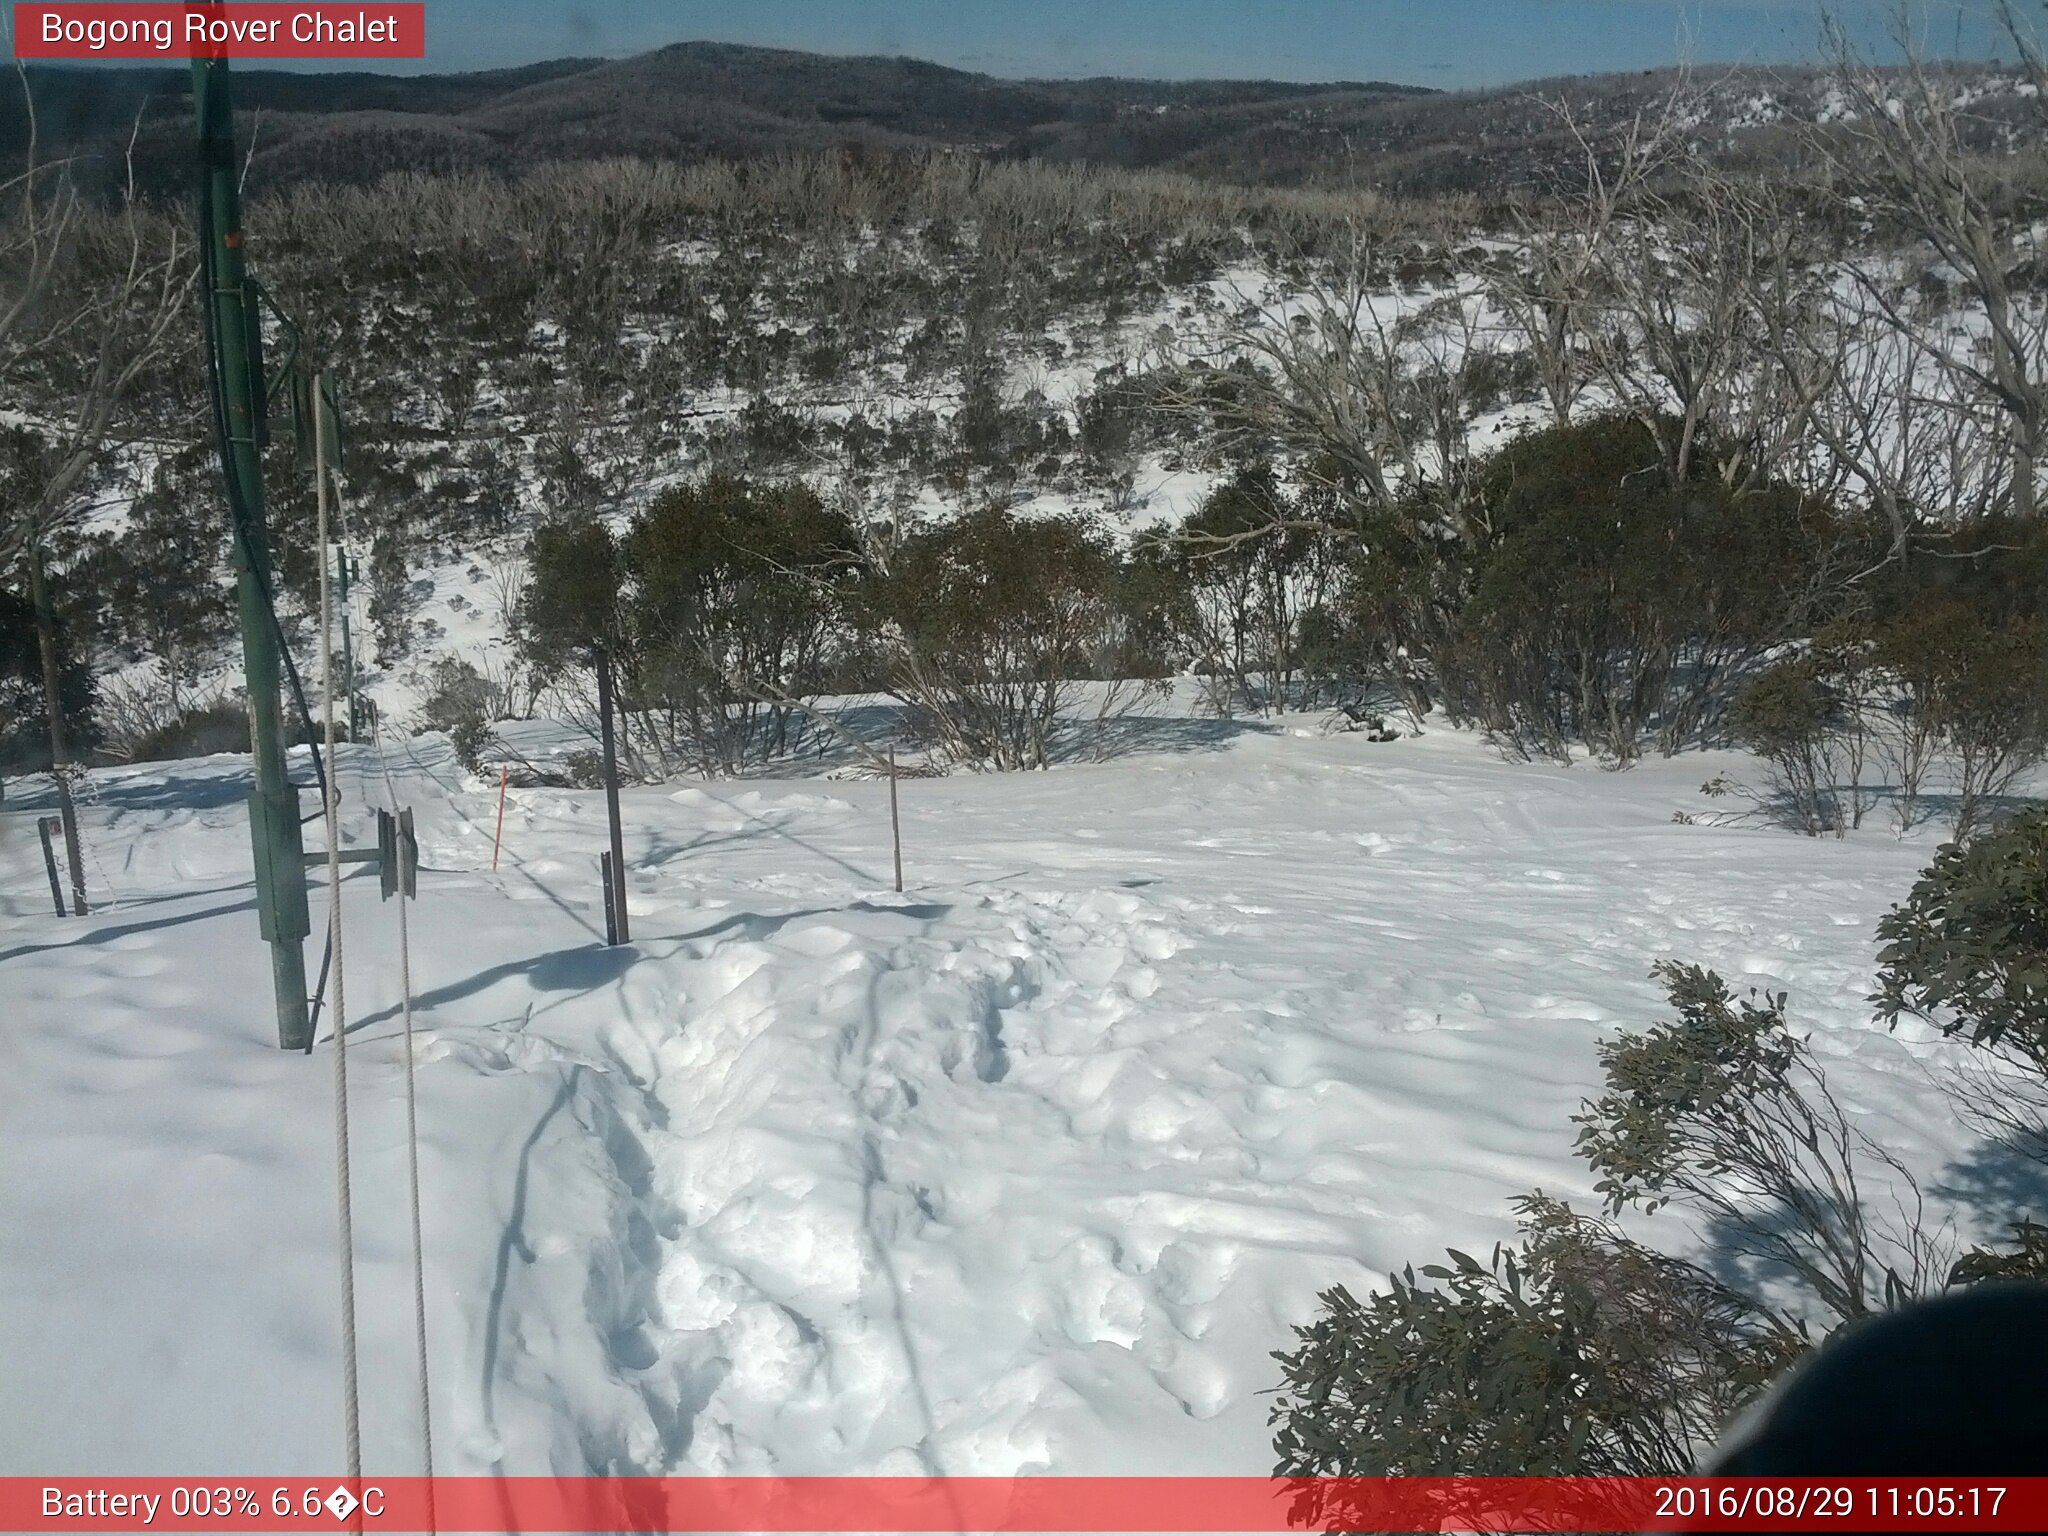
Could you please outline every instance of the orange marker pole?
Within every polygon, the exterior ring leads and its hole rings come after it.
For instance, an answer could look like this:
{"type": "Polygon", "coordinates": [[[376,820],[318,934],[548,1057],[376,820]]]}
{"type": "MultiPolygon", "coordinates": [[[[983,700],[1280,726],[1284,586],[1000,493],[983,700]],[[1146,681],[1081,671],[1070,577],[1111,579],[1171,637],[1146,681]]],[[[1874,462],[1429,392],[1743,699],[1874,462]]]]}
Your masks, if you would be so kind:
{"type": "Polygon", "coordinates": [[[502,835],[506,787],[509,774],[509,764],[501,765],[501,774],[500,795],[495,836],[494,840],[493,871],[498,868],[500,851],[502,844],[502,835]]]}

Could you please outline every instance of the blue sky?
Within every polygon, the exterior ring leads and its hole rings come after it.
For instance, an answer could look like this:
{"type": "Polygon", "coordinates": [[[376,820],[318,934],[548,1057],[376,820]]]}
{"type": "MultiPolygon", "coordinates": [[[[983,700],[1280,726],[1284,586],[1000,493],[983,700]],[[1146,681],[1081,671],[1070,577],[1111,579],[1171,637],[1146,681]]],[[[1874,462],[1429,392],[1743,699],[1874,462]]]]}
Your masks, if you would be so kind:
{"type": "MultiPolygon", "coordinates": [[[[1647,68],[1670,63],[1784,62],[1812,56],[1819,32],[1820,0],[743,0],[427,0],[428,69],[482,69],[572,54],[626,54],[694,38],[848,53],[905,54],[1006,76],[1260,77],[1302,80],[1385,79],[1444,87],[1477,86],[1563,73],[1647,68]]],[[[1933,52],[1983,56],[1991,47],[1990,0],[1914,0],[1915,18],[1933,52]]],[[[1838,0],[1830,7],[1872,49],[1882,48],[1893,7],[1889,0],[1838,0]]]]}

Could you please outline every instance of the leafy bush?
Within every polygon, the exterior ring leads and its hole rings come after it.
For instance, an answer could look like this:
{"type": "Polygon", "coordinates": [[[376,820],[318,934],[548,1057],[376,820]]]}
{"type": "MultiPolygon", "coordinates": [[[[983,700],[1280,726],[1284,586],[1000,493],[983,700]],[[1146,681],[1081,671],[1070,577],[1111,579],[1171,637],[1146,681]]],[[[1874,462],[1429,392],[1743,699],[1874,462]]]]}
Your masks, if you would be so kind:
{"type": "Polygon", "coordinates": [[[1964,603],[1946,598],[1917,605],[1879,631],[1878,660],[1893,681],[1898,703],[1902,737],[1899,757],[1902,788],[1916,802],[1930,765],[1939,754],[1952,761],[1958,836],[1965,835],[2041,754],[2044,719],[2042,665],[2045,635],[2040,620],[2018,618],[1996,626],[1964,603]]]}
{"type": "Polygon", "coordinates": [[[126,746],[126,757],[133,762],[161,761],[231,753],[246,754],[251,750],[250,724],[245,704],[240,699],[223,699],[195,709],[187,710],[171,723],[140,735],[126,746]]]}
{"type": "Polygon", "coordinates": [[[744,442],[753,458],[760,463],[774,465],[785,463],[801,454],[813,437],[813,427],[808,418],[764,396],[756,395],[740,412],[739,423],[744,442]]]}
{"type": "Polygon", "coordinates": [[[1903,902],[1881,919],[1878,988],[1872,999],[1882,1017],[1894,1023],[1905,1012],[1934,1020],[1982,1045],[2011,1044],[2048,1071],[2048,810],[2036,809],[2016,817],[1995,831],[1944,845],[1903,902]]]}
{"type": "Polygon", "coordinates": [[[866,565],[851,521],[800,483],[764,487],[727,476],[669,490],[633,523],[621,546],[630,700],[646,743],[661,763],[680,760],[701,772],[733,773],[799,748],[806,723],[803,700],[821,692],[851,593],[866,565]]]}
{"type": "MultiPolygon", "coordinates": [[[[1737,1279],[1641,1246],[1615,1226],[1536,1193],[1516,1201],[1521,1242],[1484,1263],[1452,1250],[1450,1265],[1405,1272],[1363,1303],[1341,1286],[1322,1295],[1323,1314],[1296,1332],[1297,1348],[1277,1355],[1284,1373],[1274,1417],[1280,1476],[1656,1475],[1689,1472],[1735,1412],[1809,1345],[1804,1307],[1817,1302],[1826,1328],[1850,1321],[1940,1283],[1939,1253],[1920,1216],[1917,1187],[1895,1159],[1851,1127],[1805,1047],[1785,1029],[1782,997],[1737,999],[1714,973],[1669,963],[1658,968],[1676,1018],[1603,1045],[1604,1092],[1581,1108],[1578,1144],[1613,1212],[1676,1200],[1709,1219],[1723,1257],[1738,1260],[1737,1279]],[[1889,1226],[1865,1208],[1858,1171],[1867,1158],[1898,1177],[1900,1221],[1889,1226]],[[1765,1299],[1762,1283],[1789,1277],[1797,1285],[1797,1312],[1765,1299]]],[[[1307,1512],[1342,1526],[1342,1508],[1307,1512]]]]}
{"type": "Polygon", "coordinates": [[[523,655],[559,683],[604,659],[614,670],[625,748],[640,772],[657,778],[683,767],[702,773],[734,773],[799,747],[807,714],[805,699],[819,691],[843,636],[846,604],[866,565],[851,523],[802,484],[762,485],[732,476],[716,475],[666,491],[617,538],[600,522],[551,524],[537,532],[529,548],[530,577],[516,616],[523,655]]]}
{"type": "MultiPolygon", "coordinates": [[[[9,772],[40,772],[50,767],[51,755],[41,656],[31,603],[11,593],[0,589],[0,769],[9,772]]],[[[71,647],[69,627],[60,619],[57,628],[59,656],[59,696],[68,746],[75,760],[101,743],[101,731],[96,715],[98,693],[90,666],[71,647]]]]}
{"type": "Polygon", "coordinates": [[[602,521],[562,521],[544,525],[534,533],[527,550],[528,580],[515,609],[515,625],[523,655],[543,676],[556,676],[568,668],[590,664],[598,652],[618,649],[622,636],[621,599],[623,567],[616,539],[602,521]]]}
{"type": "Polygon", "coordinates": [[[1959,1259],[1950,1274],[1951,1286],[2017,1280],[2048,1281],[2048,1225],[2022,1220],[2012,1225],[2013,1247],[2007,1250],[1976,1248],[1959,1259]]]}
{"type": "Polygon", "coordinates": [[[1729,709],[1728,727],[1735,740],[1754,751],[1770,767],[1773,807],[1796,828],[1811,836],[1844,832],[1862,817],[1863,800],[1858,783],[1849,786],[1850,804],[1846,809],[1841,798],[1845,742],[1861,741],[1849,728],[1850,712],[1829,656],[1809,654],[1775,664],[1738,690],[1729,709]]]}
{"type": "Polygon", "coordinates": [[[1576,1214],[1563,1203],[1532,1194],[1519,1200],[1521,1247],[1495,1251],[1488,1266],[1453,1249],[1450,1265],[1423,1268],[1442,1288],[1423,1288],[1411,1269],[1362,1304],[1341,1286],[1323,1295],[1324,1316],[1297,1331],[1299,1348],[1279,1355],[1285,1374],[1275,1410],[1279,1476],[1640,1476],[1689,1472],[1731,1415],[1799,1352],[1803,1336],[1703,1270],[1635,1244],[1608,1222],[1576,1214]]]}
{"type": "Polygon", "coordinates": [[[1790,1275],[1843,1322],[1922,1290],[1936,1268],[1933,1250],[1917,1218],[1895,1223],[1872,1213],[1860,1197],[1859,1159],[1888,1168],[1917,1201],[1917,1187],[1894,1155],[1852,1126],[1805,1046],[1786,1029],[1783,994],[1735,999],[1720,977],[1699,967],[1667,962],[1657,968],[1677,1019],[1606,1042],[1599,1049],[1607,1090],[1577,1115],[1579,1152],[1600,1178],[1596,1185],[1615,1212],[1632,1203],[1651,1211],[1675,1197],[1712,1217],[1729,1252],[1768,1271],[1790,1275]]]}
{"type": "Polygon", "coordinates": [[[907,538],[868,595],[864,609],[889,689],[909,706],[939,751],[955,761],[1000,769],[1044,768],[1055,725],[1078,680],[1089,673],[1091,658],[1116,638],[1113,605],[1120,565],[1108,544],[1071,519],[1025,519],[992,507],[907,538]]]}
{"type": "Polygon", "coordinates": [[[446,731],[458,761],[471,775],[484,775],[483,755],[497,744],[493,725],[501,717],[499,692],[474,664],[456,656],[442,656],[429,668],[418,714],[419,732],[446,731]]]}
{"type": "Polygon", "coordinates": [[[1331,574],[1334,529],[1317,525],[1307,498],[1284,487],[1269,460],[1246,464],[1214,490],[1182,524],[1158,543],[1163,573],[1171,578],[1178,599],[1170,611],[1181,645],[1195,667],[1215,681],[1217,713],[1231,715],[1240,704],[1263,710],[1288,707],[1298,673],[1305,669],[1303,614],[1321,603],[1331,574]]]}
{"type": "Polygon", "coordinates": [[[1693,480],[1673,485],[1652,432],[1635,419],[1607,418],[1534,432],[1500,450],[1480,470],[1466,510],[1448,519],[1435,488],[1422,489],[1369,521],[1348,594],[1355,623],[1381,637],[1382,650],[1426,659],[1452,717],[1477,723],[1513,753],[1566,758],[1578,746],[1627,763],[1653,741],[1666,753],[1714,734],[1735,685],[1765,652],[1829,616],[1827,570],[1838,547],[1865,537],[1858,527],[1780,484],[1734,494],[1702,466],[1693,480]]]}
{"type": "MultiPolygon", "coordinates": [[[[1879,921],[1879,982],[1871,1000],[1888,1023],[1907,1013],[1936,1023],[1988,1053],[1990,1070],[1966,1077],[1953,1094],[1964,1117],[2012,1150],[2048,1165],[2048,810],[2034,809],[1969,840],[1945,844],[1903,902],[1879,921]]],[[[2048,1228],[2023,1219],[2013,1225],[2014,1250],[1974,1249],[1955,1266],[1951,1283],[2014,1277],[2048,1278],[2048,1228]]]]}

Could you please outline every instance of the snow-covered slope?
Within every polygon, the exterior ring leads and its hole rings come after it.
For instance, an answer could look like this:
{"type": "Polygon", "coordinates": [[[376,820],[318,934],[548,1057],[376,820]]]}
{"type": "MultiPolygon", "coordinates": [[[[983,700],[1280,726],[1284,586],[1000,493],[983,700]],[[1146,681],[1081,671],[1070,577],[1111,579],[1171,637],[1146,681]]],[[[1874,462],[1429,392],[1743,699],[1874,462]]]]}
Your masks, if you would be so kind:
{"type": "MultiPolygon", "coordinates": [[[[413,917],[436,1441],[442,1471],[1265,1472],[1271,1359],[1330,1283],[1372,1286],[1394,1267],[1509,1236],[1508,1198],[1534,1185],[1591,1203],[1567,1118],[1595,1080],[1595,1041],[1660,1013],[1648,967],[1671,955],[1784,989],[1857,1121],[1936,1183],[1967,1189],[1973,1149],[1931,1079],[1950,1046],[1868,1020],[1873,924],[1931,850],[1875,831],[1838,842],[1672,821],[1716,763],[1695,756],[1618,773],[1502,763],[1455,731],[1394,743],[1159,718],[1148,751],[1047,773],[910,781],[903,790],[908,890],[891,890],[886,785],[841,779],[638,789],[624,795],[635,944],[601,947],[600,795],[514,790],[500,869],[491,871],[493,792],[464,781],[435,737],[393,749],[396,793],[419,812],[425,869],[413,917]]],[[[11,1473],[313,1472],[341,1465],[330,1053],[287,1057],[271,1045],[269,970],[251,907],[240,764],[228,758],[105,772],[85,824],[102,908],[85,921],[54,918],[21,786],[0,814],[0,1462],[11,1473]]],[[[362,869],[344,884],[366,1461],[380,1473],[417,1467],[398,1021],[397,913],[362,869]]],[[[343,749],[349,841],[362,842],[384,782],[369,748],[343,749]]]]}

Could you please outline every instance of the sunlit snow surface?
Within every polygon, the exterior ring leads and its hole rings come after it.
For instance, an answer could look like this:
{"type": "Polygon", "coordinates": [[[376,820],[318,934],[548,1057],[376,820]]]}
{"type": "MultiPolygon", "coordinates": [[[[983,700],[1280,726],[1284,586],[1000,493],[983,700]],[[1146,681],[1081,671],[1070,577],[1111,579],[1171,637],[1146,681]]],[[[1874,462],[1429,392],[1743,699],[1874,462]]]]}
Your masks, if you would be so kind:
{"type": "MultiPolygon", "coordinates": [[[[1672,955],[1784,990],[1857,1122],[1972,1210],[1985,1159],[1933,1083],[1952,1046],[1869,1022],[1873,924],[1933,849],[1883,829],[1817,842],[1767,828],[1674,824],[1710,773],[1746,765],[1698,754],[1629,771],[1505,764],[1456,731],[1378,746],[1291,718],[1259,727],[1158,719],[1117,759],[1039,773],[905,782],[906,893],[891,891],[886,785],[819,778],[635,789],[624,795],[634,945],[601,947],[601,795],[514,789],[500,870],[490,871],[495,788],[465,782],[437,736],[393,749],[398,794],[418,812],[424,865],[413,921],[436,1440],[443,1472],[1267,1472],[1272,1359],[1324,1289],[1509,1236],[1509,1198],[1535,1185],[1593,1205],[1569,1126],[1604,1033],[1661,1016],[1650,965],[1672,955]]],[[[12,1473],[313,1473],[341,1465],[331,1057],[275,1050],[267,954],[255,933],[239,762],[228,758],[102,773],[85,822],[98,912],[84,921],[52,917],[24,782],[0,814],[0,1469],[12,1473]]],[[[361,868],[344,885],[366,1463],[384,1474],[418,1467],[398,1022],[397,913],[361,868]]],[[[364,842],[384,785],[369,749],[343,749],[348,841],[364,842]]]]}

